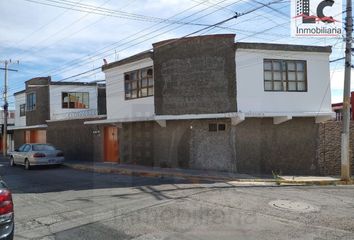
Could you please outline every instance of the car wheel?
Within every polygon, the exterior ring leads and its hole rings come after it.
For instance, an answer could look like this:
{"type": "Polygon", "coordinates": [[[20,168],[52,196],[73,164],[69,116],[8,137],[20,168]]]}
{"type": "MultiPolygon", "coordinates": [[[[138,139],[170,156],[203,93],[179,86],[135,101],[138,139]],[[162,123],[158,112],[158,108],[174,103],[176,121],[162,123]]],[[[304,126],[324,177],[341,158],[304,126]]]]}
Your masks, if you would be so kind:
{"type": "Polygon", "coordinates": [[[16,165],[14,161],[14,159],[12,156],[10,159],[10,166],[13,167],[16,165]]]}
{"type": "Polygon", "coordinates": [[[25,168],[26,170],[30,170],[30,163],[28,159],[26,159],[25,162],[25,168]]]}

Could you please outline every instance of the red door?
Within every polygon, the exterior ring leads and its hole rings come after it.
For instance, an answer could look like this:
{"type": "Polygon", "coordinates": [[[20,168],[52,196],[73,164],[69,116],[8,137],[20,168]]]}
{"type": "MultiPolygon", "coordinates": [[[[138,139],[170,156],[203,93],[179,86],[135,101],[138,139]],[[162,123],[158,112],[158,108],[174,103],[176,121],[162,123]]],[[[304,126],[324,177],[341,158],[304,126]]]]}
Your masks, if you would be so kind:
{"type": "Polygon", "coordinates": [[[111,162],[119,162],[119,150],[118,135],[118,131],[117,127],[107,126],[108,127],[104,127],[104,161],[111,162]]]}

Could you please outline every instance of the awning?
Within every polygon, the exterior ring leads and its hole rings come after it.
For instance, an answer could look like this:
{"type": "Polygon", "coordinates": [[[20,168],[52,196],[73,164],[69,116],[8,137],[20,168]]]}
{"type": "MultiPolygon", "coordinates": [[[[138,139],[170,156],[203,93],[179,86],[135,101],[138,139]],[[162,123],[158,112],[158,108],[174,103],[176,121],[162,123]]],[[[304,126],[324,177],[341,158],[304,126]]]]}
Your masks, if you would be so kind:
{"type": "Polygon", "coordinates": [[[27,126],[10,126],[9,125],[8,130],[21,130],[36,129],[40,129],[47,128],[47,125],[45,124],[41,125],[37,125],[27,126]]]}
{"type": "Polygon", "coordinates": [[[114,124],[118,124],[132,122],[157,121],[161,126],[165,126],[165,121],[178,120],[186,120],[209,119],[231,119],[233,125],[236,125],[240,123],[245,120],[245,118],[274,118],[274,124],[280,124],[286,121],[290,120],[294,117],[312,117],[316,119],[316,123],[323,122],[331,119],[335,117],[335,112],[250,112],[246,113],[240,112],[230,112],[228,113],[202,114],[195,114],[173,115],[156,115],[145,117],[139,117],[121,118],[100,120],[92,121],[87,121],[83,123],[86,125],[95,125],[114,124]]]}

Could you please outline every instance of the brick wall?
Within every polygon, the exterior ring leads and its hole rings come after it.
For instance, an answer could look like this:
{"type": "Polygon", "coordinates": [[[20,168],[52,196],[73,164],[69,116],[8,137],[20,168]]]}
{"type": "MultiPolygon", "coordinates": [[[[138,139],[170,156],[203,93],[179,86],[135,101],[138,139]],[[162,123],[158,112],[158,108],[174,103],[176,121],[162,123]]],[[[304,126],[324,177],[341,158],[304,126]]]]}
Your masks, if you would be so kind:
{"type": "MultiPolygon", "coordinates": [[[[317,156],[321,175],[340,175],[341,167],[341,136],[342,122],[331,121],[321,124],[320,123],[318,141],[317,156]]],[[[354,122],[351,122],[350,129],[350,141],[351,151],[353,154],[354,133],[354,122]]],[[[352,159],[351,164],[351,168],[352,174],[354,171],[354,159],[351,153],[352,159]]]]}

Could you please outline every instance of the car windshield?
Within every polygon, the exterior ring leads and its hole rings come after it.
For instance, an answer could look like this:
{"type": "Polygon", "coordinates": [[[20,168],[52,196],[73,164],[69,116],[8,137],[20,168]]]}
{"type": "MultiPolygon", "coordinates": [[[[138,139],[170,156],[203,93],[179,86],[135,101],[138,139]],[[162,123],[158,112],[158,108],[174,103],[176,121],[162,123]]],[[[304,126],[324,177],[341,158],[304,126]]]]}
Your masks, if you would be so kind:
{"type": "Polygon", "coordinates": [[[52,151],[56,150],[55,147],[54,147],[50,145],[42,144],[38,144],[40,145],[33,145],[32,149],[34,150],[32,151],[52,151]]]}

